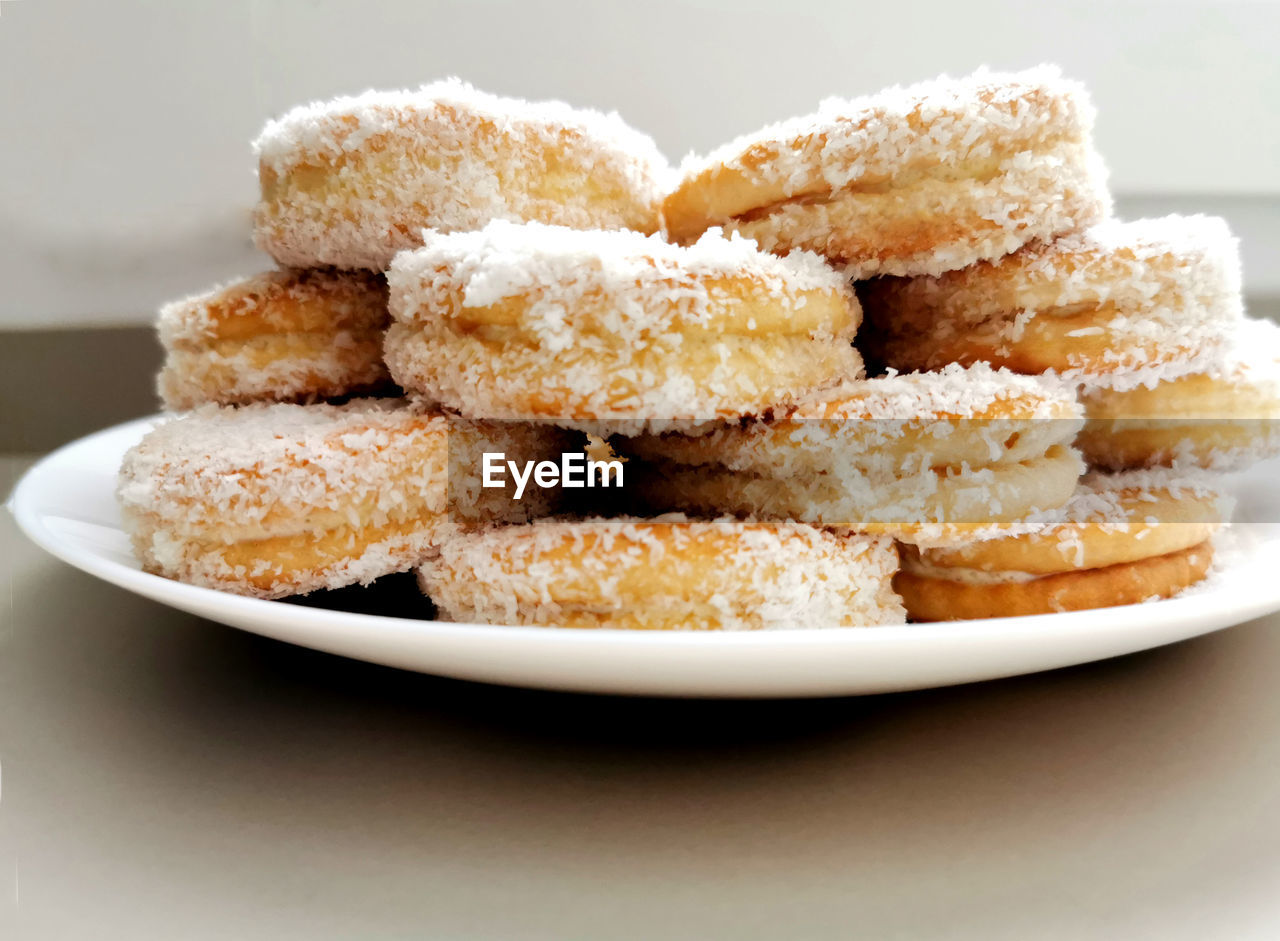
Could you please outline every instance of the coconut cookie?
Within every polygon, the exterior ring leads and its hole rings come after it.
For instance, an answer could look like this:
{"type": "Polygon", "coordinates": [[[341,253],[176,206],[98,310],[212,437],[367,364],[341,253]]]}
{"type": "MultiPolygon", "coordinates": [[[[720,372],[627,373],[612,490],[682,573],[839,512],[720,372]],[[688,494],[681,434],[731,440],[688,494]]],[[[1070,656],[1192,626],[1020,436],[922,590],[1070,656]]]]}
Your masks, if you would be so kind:
{"type": "Polygon", "coordinates": [[[560,102],[535,103],[485,94],[453,78],[411,91],[375,92],[297,107],[267,125],[253,146],[258,157],[261,194],[255,217],[255,242],[282,265],[385,269],[396,252],[421,244],[421,230],[462,231],[480,228],[493,219],[530,220],[579,228],[658,230],[660,191],[669,168],[650,138],[631,129],[617,115],[572,108],[560,102]]]}
{"type": "Polygon", "coordinates": [[[662,207],[671,237],[688,242],[712,225],[756,239],[765,249],[784,253],[797,248],[812,250],[846,266],[850,277],[935,275],[1006,254],[1035,239],[1046,240],[1090,225],[1110,213],[1104,168],[1092,144],[1094,110],[1082,85],[1064,79],[1054,66],[1007,74],[981,71],[961,80],[941,79],[860,98],[825,100],[816,113],[776,124],[731,142],[702,158],[689,158],[681,169],[682,179],[662,207]]]}
{"type": "Polygon", "coordinates": [[[898,561],[890,538],[834,533],[798,523],[747,522],[725,519],[696,522],[677,515],[646,520],[631,518],[537,521],[528,525],[495,527],[447,540],[440,553],[420,568],[420,583],[445,619],[475,623],[657,630],[712,630],[811,629],[901,623],[905,617],[899,600],[889,586],[898,561]]]}
{"type": "Polygon", "coordinates": [[[258,274],[164,306],[159,313],[158,331],[166,359],[156,382],[163,405],[172,410],[187,410],[206,403],[239,404],[263,401],[303,401],[363,394],[391,385],[381,354],[383,334],[388,322],[386,285],[381,276],[370,273],[296,269],[258,274]]]}
{"type": "Polygon", "coordinates": [[[207,406],[158,426],[126,454],[120,471],[118,497],[136,555],[146,571],[193,584],[263,598],[275,598],[362,583],[419,565],[450,528],[447,507],[447,423],[445,417],[385,401],[357,400],[342,406],[273,404],[234,408],[207,406]]]}
{"type": "Polygon", "coordinates": [[[1247,320],[1242,323],[1223,362],[1207,370],[1122,391],[1104,386],[1084,385],[1080,391],[1088,421],[1075,442],[1091,465],[1116,470],[1186,463],[1215,470],[1237,470],[1280,453],[1280,327],[1269,321],[1247,320]]]}
{"type": "Polygon", "coordinates": [[[903,547],[903,569],[894,582],[913,620],[932,621],[1038,614],[1138,603],[1149,599],[1169,597],[1206,577],[1213,555],[1210,537],[1229,514],[1229,507],[1209,479],[1181,477],[1165,470],[1112,475],[1096,474],[1086,477],[1060,520],[1013,530],[1009,535],[958,547],[918,549],[903,547]]]}
{"type": "Polygon", "coordinates": [[[1239,248],[1222,218],[1201,216],[1171,216],[1125,223],[1113,220],[1049,243],[1038,243],[1000,259],[933,277],[877,279],[859,287],[870,328],[863,339],[872,356],[895,369],[933,369],[951,362],[969,363],[984,361],[1024,373],[1054,373],[1065,379],[1124,391],[1209,367],[1220,359],[1243,316],[1239,248]]]}
{"type": "Polygon", "coordinates": [[[1067,503],[1084,468],[1071,443],[1083,421],[1073,391],[1042,380],[982,366],[951,366],[940,372],[890,376],[850,382],[815,395],[777,418],[721,426],[706,434],[652,433],[619,442],[620,448],[650,464],[649,472],[632,472],[652,508],[797,519],[816,524],[892,534],[902,540],[930,544],[973,538],[976,533],[1067,503]]]}
{"type": "Polygon", "coordinates": [[[385,358],[395,381],[470,418],[548,418],[591,430],[609,422],[701,420],[759,414],[828,383],[861,374],[861,359],[850,343],[861,317],[857,301],[843,278],[815,255],[799,252],[783,258],[760,252],[752,241],[712,231],[687,248],[632,232],[585,232],[541,225],[495,222],[478,232],[427,235],[424,248],[398,255],[388,273],[393,324],[386,337],[385,358]]]}

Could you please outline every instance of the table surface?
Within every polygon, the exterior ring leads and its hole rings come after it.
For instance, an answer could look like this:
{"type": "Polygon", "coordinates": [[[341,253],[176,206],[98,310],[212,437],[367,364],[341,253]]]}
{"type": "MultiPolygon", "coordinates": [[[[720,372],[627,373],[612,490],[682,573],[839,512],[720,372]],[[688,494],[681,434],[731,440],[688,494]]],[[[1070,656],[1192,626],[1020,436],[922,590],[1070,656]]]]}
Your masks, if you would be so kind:
{"type": "MultiPolygon", "coordinates": [[[[933,691],[824,701],[719,702],[618,699],[504,689],[410,674],[295,648],[178,613],[90,578],[45,555],[0,514],[7,597],[0,604],[0,938],[29,939],[197,939],[731,937],[1273,939],[1280,933],[1280,616],[1177,645],[1053,673],[933,691]]],[[[0,461],[5,494],[29,460],[0,461]]]]}

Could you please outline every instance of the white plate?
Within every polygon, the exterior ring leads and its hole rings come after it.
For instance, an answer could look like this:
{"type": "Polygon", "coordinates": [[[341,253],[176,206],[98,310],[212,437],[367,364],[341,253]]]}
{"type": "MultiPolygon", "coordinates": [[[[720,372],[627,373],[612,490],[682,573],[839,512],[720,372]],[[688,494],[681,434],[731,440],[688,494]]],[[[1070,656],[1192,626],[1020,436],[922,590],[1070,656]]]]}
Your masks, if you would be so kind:
{"type": "MultiPolygon", "coordinates": [[[[1280,609],[1280,526],[1258,526],[1255,543],[1207,586],[1171,600],[1081,612],[927,625],[738,633],[663,633],[471,625],[362,614],[246,598],[175,582],[140,571],[129,550],[114,498],[115,473],[124,451],[142,436],[154,418],[120,425],[72,443],[43,459],[24,476],[11,497],[10,507],[22,529],[41,547],[83,571],[175,608],[273,638],[337,654],[416,671],[494,683],[591,692],[718,697],[832,696],[927,688],[1062,667],[1159,646],[1240,623],[1280,609]]],[[[1273,464],[1242,479],[1240,519],[1279,521],[1273,464]]]]}

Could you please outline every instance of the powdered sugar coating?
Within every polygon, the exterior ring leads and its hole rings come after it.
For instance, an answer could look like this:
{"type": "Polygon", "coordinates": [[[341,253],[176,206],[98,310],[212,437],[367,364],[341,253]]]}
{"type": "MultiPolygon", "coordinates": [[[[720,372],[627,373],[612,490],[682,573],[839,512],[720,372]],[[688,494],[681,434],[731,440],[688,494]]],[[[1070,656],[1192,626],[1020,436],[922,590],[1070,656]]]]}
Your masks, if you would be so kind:
{"type": "Polygon", "coordinates": [[[572,108],[561,102],[530,102],[484,94],[455,78],[407,91],[377,91],[301,106],[267,125],[255,144],[264,194],[256,215],[257,244],[285,264],[384,269],[396,251],[416,245],[422,227],[454,232],[480,228],[492,219],[537,220],[579,227],[658,229],[658,200],[671,170],[651,139],[627,126],[617,115],[572,108]]]}
{"type": "Polygon", "coordinates": [[[420,583],[447,618],[468,621],[579,626],[741,630],[750,629],[823,628],[900,623],[905,615],[889,584],[898,562],[890,539],[832,532],[792,522],[766,523],[728,519],[693,521],[677,513],[651,519],[540,520],[525,526],[494,527],[482,533],[452,537],[420,571],[420,583]]]}

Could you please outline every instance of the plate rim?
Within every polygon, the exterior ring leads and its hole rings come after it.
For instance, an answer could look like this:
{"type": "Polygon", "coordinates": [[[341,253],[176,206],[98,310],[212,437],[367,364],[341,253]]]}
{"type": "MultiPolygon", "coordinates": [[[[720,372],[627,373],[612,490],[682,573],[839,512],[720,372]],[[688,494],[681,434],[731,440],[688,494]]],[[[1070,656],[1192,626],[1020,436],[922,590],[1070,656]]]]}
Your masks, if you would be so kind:
{"type": "MultiPolygon", "coordinates": [[[[376,628],[381,635],[420,640],[461,641],[476,647],[505,643],[567,649],[602,647],[653,652],[680,651],[703,659],[703,651],[828,647],[855,654],[945,639],[953,644],[961,635],[974,645],[1033,635],[1047,639],[1069,634],[1078,641],[1132,630],[1139,611],[1144,619],[1160,618],[1161,633],[1181,636],[1133,649],[1132,653],[1243,623],[1280,609],[1280,582],[1270,591],[1258,590],[1224,617],[1222,599],[1210,590],[1165,599],[1102,609],[951,622],[837,627],[817,630],[797,627],[755,631],[641,631],[612,628],[581,629],[511,625],[488,625],[331,610],[258,599],[174,581],[125,564],[68,541],[45,524],[48,509],[35,505],[41,483],[51,470],[106,436],[140,435],[164,415],[150,415],[95,431],[44,455],[22,474],[5,502],[22,532],[44,551],[87,574],[167,606],[219,622],[216,610],[240,616],[242,622],[222,624],[311,647],[295,636],[312,630],[331,635],[362,628],[376,628]],[[272,622],[286,629],[272,632],[244,625],[243,621],[272,622]]],[[[1267,543],[1241,564],[1261,565],[1265,556],[1280,555],[1280,542],[1267,543]]]]}

